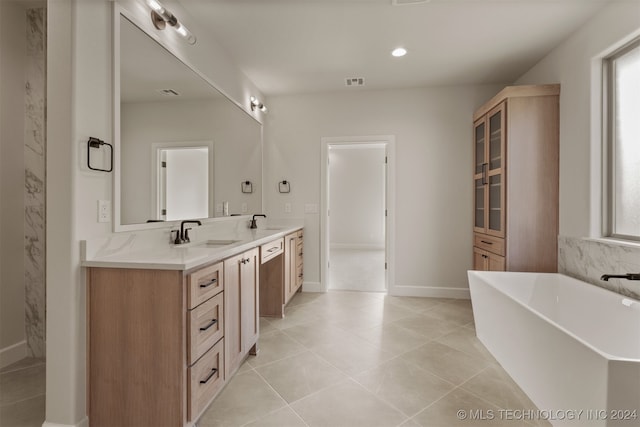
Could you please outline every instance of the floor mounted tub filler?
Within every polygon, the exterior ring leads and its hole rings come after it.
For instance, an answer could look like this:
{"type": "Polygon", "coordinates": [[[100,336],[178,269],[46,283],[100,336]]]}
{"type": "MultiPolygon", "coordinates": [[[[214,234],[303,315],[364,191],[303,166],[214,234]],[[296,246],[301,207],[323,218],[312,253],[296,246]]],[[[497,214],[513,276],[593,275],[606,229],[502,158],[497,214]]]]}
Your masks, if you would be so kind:
{"type": "Polygon", "coordinates": [[[561,274],[469,271],[468,275],[477,337],[541,411],[535,414],[527,413],[522,415],[548,419],[555,426],[640,426],[640,302],[561,274]]]}

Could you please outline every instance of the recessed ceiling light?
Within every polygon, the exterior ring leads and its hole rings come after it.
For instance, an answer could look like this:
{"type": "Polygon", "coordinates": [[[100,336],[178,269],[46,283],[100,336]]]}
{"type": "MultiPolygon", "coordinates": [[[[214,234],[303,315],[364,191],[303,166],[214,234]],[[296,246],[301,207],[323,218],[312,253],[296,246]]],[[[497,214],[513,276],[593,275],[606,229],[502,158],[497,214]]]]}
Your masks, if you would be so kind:
{"type": "Polygon", "coordinates": [[[397,57],[401,57],[406,55],[407,54],[407,50],[405,48],[399,47],[398,47],[391,52],[392,56],[397,57]]]}

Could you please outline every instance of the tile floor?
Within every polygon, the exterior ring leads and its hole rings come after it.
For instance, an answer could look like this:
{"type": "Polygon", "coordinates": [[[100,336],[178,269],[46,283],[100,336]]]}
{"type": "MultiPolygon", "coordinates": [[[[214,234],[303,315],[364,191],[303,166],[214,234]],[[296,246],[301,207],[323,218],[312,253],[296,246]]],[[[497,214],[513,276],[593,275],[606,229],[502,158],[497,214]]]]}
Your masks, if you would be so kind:
{"type": "Polygon", "coordinates": [[[330,264],[328,285],[331,290],[346,290],[376,292],[386,292],[385,276],[386,272],[384,267],[385,259],[385,251],[382,249],[378,250],[372,249],[368,250],[358,249],[331,248],[329,252],[329,258],[330,264]]]}
{"type": "MultiPolygon", "coordinates": [[[[383,293],[333,291],[325,294],[300,293],[290,302],[284,319],[261,319],[260,351],[258,356],[250,356],[198,422],[198,427],[231,426],[266,426],[289,427],[306,426],[355,427],[394,426],[465,427],[550,425],[500,419],[500,409],[536,409],[532,403],[502,369],[475,337],[470,301],[387,296],[383,293]],[[488,418],[482,421],[458,420],[457,410],[473,411],[488,418]]],[[[42,359],[27,359],[0,370],[0,427],[40,427],[44,421],[45,365],[42,359]]]]}
{"type": "Polygon", "coordinates": [[[0,427],[41,427],[45,419],[45,364],[44,359],[27,358],[15,363],[0,370],[0,427]]]}
{"type": "Polygon", "coordinates": [[[198,422],[198,427],[231,426],[271,426],[286,427],[309,426],[346,427],[401,426],[405,427],[506,426],[514,427],[550,424],[500,419],[500,409],[537,409],[476,338],[470,301],[391,296],[380,293],[348,292],[333,291],[325,294],[303,293],[296,295],[287,308],[285,319],[262,319],[258,356],[250,356],[198,422]],[[484,415],[484,421],[459,420],[457,410],[474,411],[476,415],[484,415]]]}

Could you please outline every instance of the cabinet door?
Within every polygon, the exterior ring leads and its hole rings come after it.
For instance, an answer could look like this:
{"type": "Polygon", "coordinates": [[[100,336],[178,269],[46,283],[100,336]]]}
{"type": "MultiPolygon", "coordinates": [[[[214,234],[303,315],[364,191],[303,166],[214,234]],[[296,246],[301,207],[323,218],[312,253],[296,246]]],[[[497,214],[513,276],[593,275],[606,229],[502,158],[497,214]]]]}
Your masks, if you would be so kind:
{"type": "Polygon", "coordinates": [[[232,373],[238,368],[244,355],[242,337],[242,317],[241,294],[240,280],[242,267],[242,260],[245,259],[244,253],[236,256],[229,258],[224,261],[224,281],[225,285],[224,298],[224,308],[225,316],[224,320],[225,342],[225,378],[229,378],[232,373]]]}
{"type": "Polygon", "coordinates": [[[254,346],[258,340],[259,328],[259,250],[255,248],[243,254],[240,266],[241,271],[240,276],[241,321],[241,330],[243,350],[243,356],[250,351],[255,355],[255,350],[254,346]]]}
{"type": "Polygon", "coordinates": [[[503,102],[487,114],[488,137],[487,154],[487,161],[485,182],[488,186],[485,208],[488,213],[485,220],[487,234],[504,237],[505,226],[505,187],[504,183],[505,159],[505,111],[506,113],[505,103],[503,102]]]}
{"type": "Polygon", "coordinates": [[[284,286],[285,290],[284,295],[284,303],[286,304],[291,298],[295,292],[296,282],[296,264],[297,242],[297,233],[293,233],[285,236],[285,275],[284,286]]]}
{"type": "Polygon", "coordinates": [[[487,223],[486,206],[488,202],[486,189],[487,169],[488,165],[486,160],[487,155],[486,132],[487,134],[486,118],[482,118],[474,123],[474,208],[474,231],[486,233],[487,223]]]}
{"type": "Polygon", "coordinates": [[[488,263],[488,257],[486,252],[475,247],[473,248],[474,256],[473,270],[482,271],[488,271],[489,266],[488,263]]]}

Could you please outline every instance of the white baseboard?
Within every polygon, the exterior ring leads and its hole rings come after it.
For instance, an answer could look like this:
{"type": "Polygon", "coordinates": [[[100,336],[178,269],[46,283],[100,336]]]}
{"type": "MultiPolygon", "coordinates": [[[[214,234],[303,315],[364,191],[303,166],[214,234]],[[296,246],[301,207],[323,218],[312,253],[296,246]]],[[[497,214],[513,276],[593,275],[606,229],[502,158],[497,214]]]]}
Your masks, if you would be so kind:
{"type": "Polygon", "coordinates": [[[337,249],[360,250],[384,250],[385,248],[384,244],[359,244],[337,243],[333,243],[330,245],[330,249],[337,249]]]}
{"type": "Polygon", "coordinates": [[[470,292],[468,288],[429,287],[409,286],[394,286],[390,290],[389,294],[395,296],[421,297],[442,298],[465,299],[470,299],[470,292]]]}
{"type": "Polygon", "coordinates": [[[27,346],[26,339],[11,346],[0,349],[0,368],[3,368],[12,364],[27,357],[27,346]]]}
{"type": "Polygon", "coordinates": [[[85,416],[82,420],[75,424],[66,424],[54,423],[46,421],[42,424],[42,427],[89,427],[89,421],[88,417],[85,416]]]}
{"type": "Polygon", "coordinates": [[[322,293],[326,292],[326,288],[325,290],[320,282],[304,282],[302,286],[302,292],[314,292],[318,293],[318,292],[322,293]]]}

